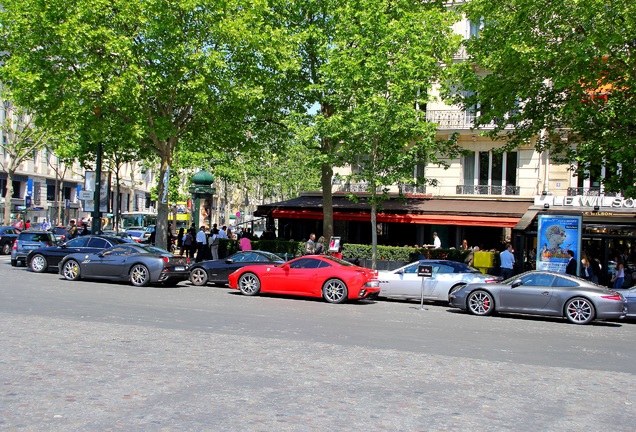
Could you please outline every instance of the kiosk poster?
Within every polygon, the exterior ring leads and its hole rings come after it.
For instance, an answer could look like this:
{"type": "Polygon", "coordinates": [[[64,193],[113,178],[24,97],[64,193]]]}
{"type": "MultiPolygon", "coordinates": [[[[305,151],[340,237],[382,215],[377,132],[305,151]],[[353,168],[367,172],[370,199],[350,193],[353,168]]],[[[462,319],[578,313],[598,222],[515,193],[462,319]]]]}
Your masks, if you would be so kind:
{"type": "Polygon", "coordinates": [[[574,259],[577,263],[577,275],[579,270],[580,254],[581,249],[582,217],[571,215],[546,215],[538,216],[538,250],[536,255],[537,259],[536,266],[537,270],[546,270],[565,273],[566,267],[570,257],[568,251],[572,251],[574,259]]]}

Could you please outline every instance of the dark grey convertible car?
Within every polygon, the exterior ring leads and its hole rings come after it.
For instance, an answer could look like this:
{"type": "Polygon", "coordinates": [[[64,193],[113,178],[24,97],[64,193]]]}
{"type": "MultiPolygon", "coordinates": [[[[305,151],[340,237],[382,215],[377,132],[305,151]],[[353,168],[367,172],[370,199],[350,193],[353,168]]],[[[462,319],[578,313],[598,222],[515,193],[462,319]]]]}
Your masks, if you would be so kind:
{"type": "Polygon", "coordinates": [[[493,284],[477,283],[464,286],[452,291],[450,295],[450,305],[467,311],[475,315],[489,315],[495,312],[505,312],[538,315],[566,317],[573,324],[586,324],[596,319],[614,319],[625,318],[626,306],[625,298],[617,292],[576,277],[563,274],[544,271],[530,271],[502,282],[493,284]]]}
{"type": "Polygon", "coordinates": [[[59,265],[59,273],[69,280],[77,280],[82,278],[93,279],[102,279],[127,281],[136,286],[145,286],[151,283],[161,283],[167,286],[174,286],[179,282],[188,279],[189,275],[187,258],[176,256],[165,250],[153,246],[128,243],[124,243],[96,253],[76,253],[66,256],[59,265]]]}

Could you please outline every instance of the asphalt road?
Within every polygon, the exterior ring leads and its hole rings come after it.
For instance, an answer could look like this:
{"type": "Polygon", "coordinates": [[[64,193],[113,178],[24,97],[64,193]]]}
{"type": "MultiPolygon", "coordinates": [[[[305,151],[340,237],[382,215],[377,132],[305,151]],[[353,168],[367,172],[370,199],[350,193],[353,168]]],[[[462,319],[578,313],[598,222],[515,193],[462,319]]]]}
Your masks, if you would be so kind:
{"type": "Polygon", "coordinates": [[[428,310],[418,310],[419,303],[394,301],[365,302],[331,305],[321,301],[273,296],[245,297],[225,288],[197,287],[184,283],[175,288],[143,288],[100,282],[67,282],[55,274],[35,274],[23,268],[11,268],[7,256],[0,256],[0,431],[75,431],[98,430],[131,431],[308,431],[575,430],[633,431],[636,425],[636,322],[597,323],[587,326],[573,326],[560,319],[514,316],[474,317],[438,304],[427,304],[428,310]]]}

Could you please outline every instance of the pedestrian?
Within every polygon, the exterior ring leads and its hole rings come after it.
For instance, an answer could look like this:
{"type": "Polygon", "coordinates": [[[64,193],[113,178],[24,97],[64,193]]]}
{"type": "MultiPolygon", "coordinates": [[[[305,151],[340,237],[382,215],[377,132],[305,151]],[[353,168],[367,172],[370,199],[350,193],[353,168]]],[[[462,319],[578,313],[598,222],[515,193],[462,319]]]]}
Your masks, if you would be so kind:
{"type": "Polygon", "coordinates": [[[177,246],[180,252],[180,256],[183,256],[183,242],[185,234],[185,229],[182,227],[180,227],[177,236],[177,246]]]}
{"type": "Polygon", "coordinates": [[[245,251],[247,251],[252,250],[251,243],[248,232],[245,232],[241,238],[239,242],[239,246],[240,250],[245,251]]]}
{"type": "Polygon", "coordinates": [[[318,240],[315,245],[315,249],[314,253],[317,255],[323,254],[325,250],[325,245],[324,247],[325,240],[324,236],[321,236],[318,240]]]}
{"type": "Polygon", "coordinates": [[[84,236],[90,234],[90,230],[89,230],[87,222],[83,222],[82,225],[82,229],[79,233],[80,236],[84,236]]]}
{"type": "Polygon", "coordinates": [[[304,254],[307,255],[311,255],[316,253],[315,248],[315,242],[314,244],[315,238],[315,233],[311,233],[307,242],[306,242],[304,254]]]}
{"type": "Polygon", "coordinates": [[[207,237],[205,231],[205,226],[201,226],[198,233],[196,235],[196,243],[197,249],[195,262],[199,262],[203,261],[207,243],[207,237]]]}
{"type": "Polygon", "coordinates": [[[31,220],[29,219],[28,218],[25,224],[25,229],[27,229],[27,230],[31,228],[31,220]]]}
{"type": "Polygon", "coordinates": [[[24,228],[24,222],[22,219],[20,214],[17,214],[17,216],[16,220],[13,225],[16,229],[21,230],[25,229],[24,228]]]}
{"type": "Polygon", "coordinates": [[[461,246],[461,250],[465,251],[470,250],[470,248],[466,239],[465,238],[462,242],[461,246]]]}
{"type": "Polygon", "coordinates": [[[212,260],[218,260],[219,258],[218,253],[220,241],[218,228],[217,230],[216,226],[212,231],[210,236],[208,240],[209,240],[210,249],[212,260]]]}
{"type": "Polygon", "coordinates": [[[51,225],[46,218],[43,219],[42,228],[43,230],[47,231],[51,229],[51,225]]]}
{"type": "Polygon", "coordinates": [[[513,276],[513,272],[515,261],[515,257],[514,259],[512,244],[508,243],[505,250],[500,253],[500,263],[501,275],[503,280],[507,280],[513,276]]]}
{"type": "Polygon", "coordinates": [[[434,249],[439,249],[442,247],[441,240],[438,236],[437,232],[433,232],[434,243],[434,249]]]}
{"type": "Polygon", "coordinates": [[[581,261],[583,266],[582,270],[581,275],[584,279],[597,283],[599,278],[595,275],[593,265],[592,267],[591,259],[584,257],[581,261]]]}
{"type": "Polygon", "coordinates": [[[624,265],[622,260],[620,256],[615,258],[616,264],[614,275],[611,280],[613,288],[622,288],[624,280],[624,265]]]}
{"type": "Polygon", "coordinates": [[[194,255],[192,254],[194,239],[191,228],[186,233],[183,239],[183,248],[180,255],[183,256],[183,252],[185,251],[185,255],[190,258],[194,258],[194,255]]]}
{"type": "Polygon", "coordinates": [[[70,221],[70,225],[68,229],[69,237],[69,239],[72,239],[78,236],[78,227],[77,227],[75,219],[71,219],[70,221]]]}
{"type": "Polygon", "coordinates": [[[577,264],[574,255],[575,255],[573,251],[571,250],[567,250],[567,255],[570,257],[566,266],[566,270],[565,273],[571,275],[576,276],[577,274],[577,264]]]}

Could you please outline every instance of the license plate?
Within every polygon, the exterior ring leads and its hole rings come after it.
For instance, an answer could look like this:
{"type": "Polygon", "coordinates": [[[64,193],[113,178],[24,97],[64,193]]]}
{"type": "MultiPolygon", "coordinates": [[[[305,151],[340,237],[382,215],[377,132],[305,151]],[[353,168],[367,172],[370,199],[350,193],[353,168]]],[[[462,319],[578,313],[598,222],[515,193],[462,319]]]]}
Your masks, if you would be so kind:
{"type": "Polygon", "coordinates": [[[185,269],[185,267],[183,266],[175,266],[175,271],[184,271],[185,269]]]}

